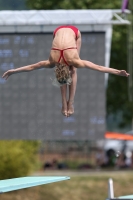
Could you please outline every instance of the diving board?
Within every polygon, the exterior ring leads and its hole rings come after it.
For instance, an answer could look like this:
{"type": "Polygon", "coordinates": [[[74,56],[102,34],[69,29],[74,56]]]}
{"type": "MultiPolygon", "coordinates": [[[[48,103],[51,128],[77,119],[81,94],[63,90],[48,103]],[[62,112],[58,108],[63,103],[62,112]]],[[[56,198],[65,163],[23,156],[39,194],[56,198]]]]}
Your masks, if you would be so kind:
{"type": "Polygon", "coordinates": [[[133,200],[133,193],[132,195],[121,196],[118,198],[123,200],[124,199],[132,199],[133,200]]]}
{"type": "Polygon", "coordinates": [[[110,178],[108,182],[108,198],[105,200],[121,200],[119,199],[126,200],[133,200],[133,195],[129,195],[117,197],[114,197],[114,191],[113,184],[113,180],[110,178]]]}
{"type": "Polygon", "coordinates": [[[8,192],[21,189],[27,188],[35,186],[39,186],[40,185],[52,183],[62,181],[71,179],[69,178],[71,177],[63,176],[49,176],[41,177],[43,176],[38,177],[34,176],[36,177],[25,177],[9,179],[4,180],[0,180],[0,193],[8,192]]]}

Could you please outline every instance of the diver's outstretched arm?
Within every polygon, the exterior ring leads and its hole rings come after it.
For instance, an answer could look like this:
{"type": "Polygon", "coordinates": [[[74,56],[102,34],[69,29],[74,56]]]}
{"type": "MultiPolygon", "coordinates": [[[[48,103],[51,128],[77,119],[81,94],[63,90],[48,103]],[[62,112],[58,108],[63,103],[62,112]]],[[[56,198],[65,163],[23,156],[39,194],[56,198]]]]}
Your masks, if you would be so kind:
{"type": "Polygon", "coordinates": [[[3,78],[8,79],[9,76],[13,74],[24,72],[28,72],[39,69],[44,68],[51,68],[52,66],[49,60],[45,60],[47,61],[41,61],[37,63],[33,64],[18,68],[9,70],[4,73],[2,77],[3,78]]]}
{"type": "Polygon", "coordinates": [[[105,67],[98,65],[95,64],[89,61],[85,60],[76,59],[74,63],[72,64],[77,68],[88,68],[90,69],[99,71],[105,73],[109,73],[114,74],[120,76],[124,76],[129,77],[127,76],[131,75],[124,70],[119,70],[112,68],[105,67]]]}

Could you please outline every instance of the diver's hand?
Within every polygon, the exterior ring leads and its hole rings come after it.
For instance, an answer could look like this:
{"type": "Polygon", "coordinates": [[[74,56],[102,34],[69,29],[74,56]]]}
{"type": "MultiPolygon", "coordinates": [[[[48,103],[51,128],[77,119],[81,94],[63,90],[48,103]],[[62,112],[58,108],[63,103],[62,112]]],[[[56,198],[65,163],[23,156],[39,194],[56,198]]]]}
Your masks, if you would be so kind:
{"type": "Polygon", "coordinates": [[[124,70],[120,70],[119,74],[120,76],[124,76],[129,77],[127,76],[131,75],[124,70]]]}
{"type": "Polygon", "coordinates": [[[2,79],[3,77],[6,81],[10,75],[11,76],[14,72],[14,69],[12,69],[7,71],[3,74],[2,79]]]}

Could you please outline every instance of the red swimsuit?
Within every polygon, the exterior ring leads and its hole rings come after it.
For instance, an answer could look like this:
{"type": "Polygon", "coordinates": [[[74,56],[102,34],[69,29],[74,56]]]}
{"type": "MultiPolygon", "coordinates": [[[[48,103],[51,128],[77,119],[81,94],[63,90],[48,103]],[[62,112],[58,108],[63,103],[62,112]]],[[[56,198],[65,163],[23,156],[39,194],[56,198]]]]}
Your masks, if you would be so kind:
{"type": "MultiPolygon", "coordinates": [[[[55,30],[53,34],[55,36],[56,33],[59,29],[64,28],[69,28],[73,30],[75,34],[77,40],[78,34],[78,29],[74,26],[69,25],[67,26],[60,26],[57,28],[55,30]]],[[[57,48],[53,48],[50,50],[56,50],[60,51],[60,56],[58,62],[59,63],[62,57],[64,61],[68,66],[69,66],[65,59],[63,54],[64,50],[75,49],[77,49],[77,47],[71,47],[63,49],[62,50],[57,48]]]]}

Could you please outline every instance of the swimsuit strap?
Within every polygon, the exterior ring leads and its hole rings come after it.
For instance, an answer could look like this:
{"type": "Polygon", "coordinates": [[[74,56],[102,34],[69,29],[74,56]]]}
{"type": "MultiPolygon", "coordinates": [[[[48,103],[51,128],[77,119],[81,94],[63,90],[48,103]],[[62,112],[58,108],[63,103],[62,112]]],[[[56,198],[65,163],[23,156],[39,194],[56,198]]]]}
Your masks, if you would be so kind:
{"type": "Polygon", "coordinates": [[[63,54],[64,50],[75,49],[77,49],[77,47],[71,47],[63,49],[62,50],[57,48],[53,48],[50,50],[56,50],[60,51],[60,56],[58,62],[59,63],[61,59],[62,57],[63,59],[66,64],[66,65],[70,66],[69,65],[65,59],[64,55],[63,54]]]}

